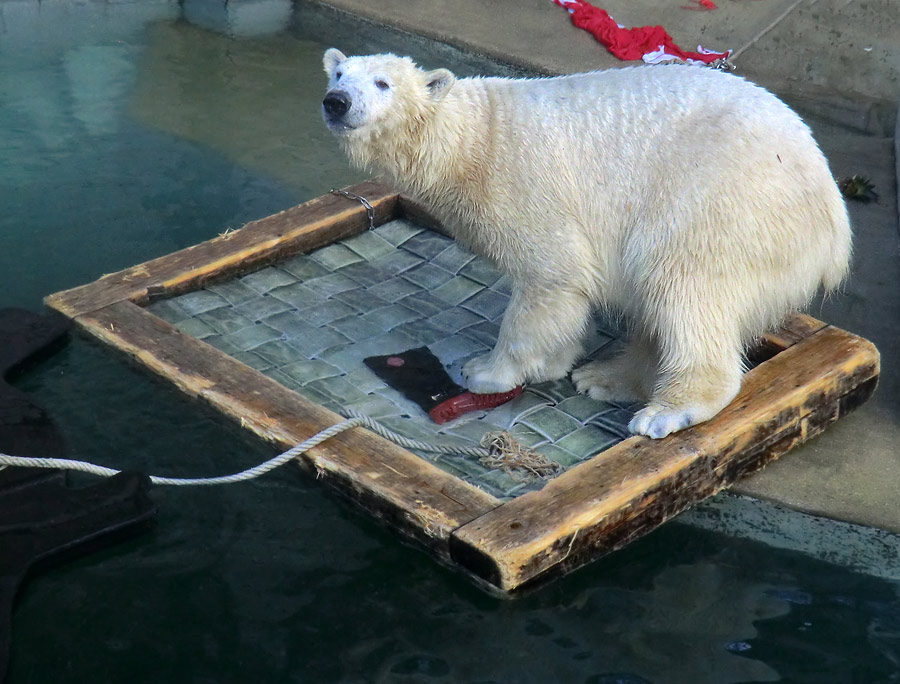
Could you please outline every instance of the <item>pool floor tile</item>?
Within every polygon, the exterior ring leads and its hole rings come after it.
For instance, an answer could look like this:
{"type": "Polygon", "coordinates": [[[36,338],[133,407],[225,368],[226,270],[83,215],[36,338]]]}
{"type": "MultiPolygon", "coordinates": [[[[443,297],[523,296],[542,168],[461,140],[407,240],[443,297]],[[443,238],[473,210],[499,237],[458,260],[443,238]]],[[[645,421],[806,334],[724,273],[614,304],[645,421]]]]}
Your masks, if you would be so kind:
{"type": "Polygon", "coordinates": [[[422,228],[404,220],[394,220],[375,228],[373,232],[396,247],[402,245],[405,241],[418,234],[424,231],[422,228]]]}
{"type": "Polygon", "coordinates": [[[446,309],[446,303],[434,297],[426,291],[422,291],[417,293],[407,296],[399,300],[400,303],[420,313],[424,317],[430,317],[446,309]]]}
{"type": "Polygon", "coordinates": [[[296,277],[285,271],[274,267],[268,267],[259,271],[246,275],[240,281],[258,293],[266,293],[276,288],[295,283],[297,281],[296,277]]]}
{"type": "Polygon", "coordinates": [[[342,244],[337,243],[318,249],[310,254],[310,258],[320,265],[328,271],[334,271],[340,268],[363,260],[357,253],[342,244]]]}
{"type": "Polygon", "coordinates": [[[346,408],[351,409],[376,420],[382,420],[387,417],[403,416],[403,409],[387,399],[377,394],[368,394],[359,400],[346,403],[346,408]]]}
{"type": "Polygon", "coordinates": [[[299,255],[279,264],[279,268],[295,276],[300,282],[311,280],[328,274],[330,271],[323,266],[306,255],[299,255]]]}
{"type": "Polygon", "coordinates": [[[358,284],[342,273],[334,273],[321,277],[306,283],[307,287],[311,287],[327,299],[339,293],[357,288],[358,284]]]}
{"type": "Polygon", "coordinates": [[[331,300],[318,305],[308,307],[297,312],[300,319],[314,326],[321,326],[343,317],[355,314],[355,310],[346,304],[336,300],[331,300]]]}
{"type": "Polygon", "coordinates": [[[256,299],[248,301],[233,307],[233,311],[255,322],[260,321],[269,317],[289,310],[293,308],[291,305],[273,296],[263,296],[256,299]]]}
{"type": "Polygon", "coordinates": [[[455,307],[483,289],[483,285],[467,278],[463,276],[457,276],[431,291],[434,296],[450,305],[455,307]]]}
{"type": "Polygon", "coordinates": [[[330,349],[347,345],[351,340],[338,331],[328,327],[323,327],[319,328],[315,328],[307,335],[300,335],[292,337],[288,339],[290,345],[299,351],[302,356],[310,358],[330,349]]]}
{"type": "Polygon", "coordinates": [[[424,262],[421,258],[411,253],[400,250],[394,252],[369,262],[372,266],[380,270],[389,276],[397,276],[424,262]]]}
{"type": "Polygon", "coordinates": [[[579,394],[574,386],[568,378],[561,378],[561,379],[535,384],[529,386],[530,391],[545,397],[555,402],[561,401],[567,398],[579,394]]]}
{"type": "Polygon", "coordinates": [[[396,327],[395,330],[408,336],[412,339],[417,342],[417,346],[429,346],[438,341],[444,339],[447,334],[445,331],[433,325],[426,320],[413,320],[396,327]]]}
{"type": "Polygon", "coordinates": [[[199,290],[182,295],[178,297],[178,305],[183,311],[187,312],[191,317],[207,311],[229,305],[229,302],[222,296],[210,291],[204,290],[199,290]]]}
{"type": "Polygon", "coordinates": [[[410,295],[422,292],[421,288],[410,282],[402,278],[392,278],[370,287],[370,292],[382,299],[389,302],[394,302],[410,295]]]}
{"type": "Polygon", "coordinates": [[[191,318],[193,314],[178,303],[178,298],[173,299],[161,300],[152,303],[147,306],[146,310],[156,316],[165,320],[170,323],[174,324],[185,320],[191,318]]]}
{"type": "Polygon", "coordinates": [[[450,280],[454,277],[454,274],[430,263],[426,262],[415,267],[404,273],[403,277],[426,291],[436,288],[450,280]]]}
{"type": "Polygon", "coordinates": [[[461,335],[457,335],[448,337],[429,345],[430,350],[440,359],[443,364],[449,365],[461,358],[471,356],[489,351],[486,347],[479,342],[472,340],[461,335]]]}
{"type": "Polygon", "coordinates": [[[203,341],[224,353],[233,356],[238,353],[244,351],[232,343],[227,337],[219,335],[208,337],[203,340],[203,341]]]}
{"type": "Polygon", "coordinates": [[[460,333],[479,341],[491,348],[495,345],[499,335],[500,325],[490,321],[481,321],[465,328],[460,333]]]}
{"type": "Polygon", "coordinates": [[[401,324],[420,318],[421,314],[400,304],[393,304],[370,312],[362,316],[363,320],[373,323],[384,331],[388,331],[396,327],[401,324]]]}
{"type": "Polygon", "coordinates": [[[457,274],[465,266],[476,258],[473,254],[464,249],[454,242],[450,242],[449,246],[431,260],[432,263],[452,273],[457,274]]]}
{"type": "Polygon", "coordinates": [[[345,291],[334,296],[333,298],[352,307],[361,313],[366,313],[382,307],[388,305],[388,302],[372,294],[370,290],[364,287],[345,291]]]}
{"type": "Polygon", "coordinates": [[[237,349],[241,351],[247,351],[255,348],[267,342],[281,338],[282,334],[281,332],[264,324],[257,324],[224,336],[226,340],[237,349]]]}
{"type": "Polygon", "coordinates": [[[497,269],[487,262],[481,259],[476,259],[471,261],[463,268],[459,272],[459,274],[488,287],[492,286],[501,279],[502,275],[497,269]]]}
{"type": "Polygon", "coordinates": [[[558,409],[563,411],[577,420],[583,423],[589,419],[613,408],[610,404],[595,400],[586,395],[579,394],[563,399],[557,406],[558,409]]]}
{"type": "Polygon", "coordinates": [[[199,318],[191,318],[174,324],[181,332],[201,340],[220,333],[199,318]]]}
{"type": "Polygon", "coordinates": [[[208,290],[221,296],[231,305],[236,305],[258,296],[258,293],[251,288],[241,282],[241,280],[232,280],[213,284],[206,286],[208,290]]]}
{"type": "Polygon", "coordinates": [[[258,354],[253,351],[241,352],[234,354],[234,358],[245,365],[262,372],[268,369],[273,368],[273,364],[266,360],[258,354]]]}
{"type": "Polygon", "coordinates": [[[389,275],[365,261],[361,261],[349,265],[338,270],[337,273],[349,278],[359,286],[368,288],[384,281],[389,275]]]}
{"type": "Polygon", "coordinates": [[[306,383],[304,387],[309,387],[323,393],[336,401],[345,405],[350,403],[362,401],[368,397],[365,393],[355,387],[352,383],[342,376],[333,376],[331,377],[326,377],[306,383]]]}
{"type": "Polygon", "coordinates": [[[359,389],[367,394],[382,390],[387,387],[385,383],[366,367],[362,367],[357,370],[350,372],[346,375],[347,379],[351,382],[359,389]]]}
{"type": "Polygon", "coordinates": [[[297,349],[284,340],[276,339],[260,345],[254,348],[253,353],[257,354],[274,366],[278,367],[290,364],[297,360],[297,349]]]}
{"type": "Polygon", "coordinates": [[[384,238],[373,231],[366,231],[348,239],[344,240],[342,244],[354,252],[365,261],[370,261],[395,251],[396,247],[384,238]]]}
{"type": "Polygon", "coordinates": [[[545,398],[532,393],[529,389],[525,389],[519,396],[504,404],[488,411],[488,421],[509,430],[514,424],[522,420],[531,413],[541,408],[550,406],[553,404],[545,398]]]}
{"type": "Polygon", "coordinates": [[[618,437],[592,425],[587,425],[568,434],[559,439],[555,444],[576,456],[580,460],[592,456],[619,441],[618,437]]]}
{"type": "Polygon", "coordinates": [[[483,289],[462,303],[461,306],[487,319],[492,321],[500,317],[506,309],[509,302],[509,297],[488,289],[483,289]]]}
{"type": "Polygon", "coordinates": [[[298,361],[282,367],[281,371],[287,375],[293,380],[303,385],[319,379],[341,375],[343,371],[323,361],[316,359],[298,361]]]}
{"type": "Polygon", "coordinates": [[[236,311],[231,307],[222,307],[199,314],[197,318],[213,328],[220,334],[229,334],[254,324],[253,320],[243,315],[236,311]]]}
{"type": "Polygon", "coordinates": [[[579,422],[567,414],[554,407],[544,407],[526,416],[522,421],[525,425],[544,435],[553,442],[582,427],[579,422]]]}
{"type": "Polygon", "coordinates": [[[354,342],[359,342],[381,334],[385,331],[381,326],[358,315],[351,315],[334,321],[329,324],[329,327],[345,336],[350,340],[354,342]]]}
{"type": "Polygon", "coordinates": [[[300,309],[305,308],[313,304],[324,301],[325,297],[322,293],[314,288],[300,282],[295,283],[281,287],[276,288],[270,291],[270,296],[278,300],[286,303],[295,308],[300,309]]]}
{"type": "Polygon", "coordinates": [[[550,460],[565,467],[569,467],[580,462],[581,458],[557,445],[551,444],[545,444],[536,449],[550,460]]]}
{"type": "Polygon", "coordinates": [[[548,443],[547,438],[543,435],[528,427],[522,424],[515,424],[508,431],[516,441],[528,447],[536,447],[542,444],[548,443]]]}
{"type": "Polygon", "coordinates": [[[408,251],[425,260],[431,260],[442,252],[451,244],[452,240],[440,234],[429,231],[423,231],[403,242],[402,249],[408,251]]]}
{"type": "Polygon", "coordinates": [[[450,333],[455,333],[482,320],[479,316],[463,309],[457,308],[450,308],[428,319],[431,324],[450,333]]]}

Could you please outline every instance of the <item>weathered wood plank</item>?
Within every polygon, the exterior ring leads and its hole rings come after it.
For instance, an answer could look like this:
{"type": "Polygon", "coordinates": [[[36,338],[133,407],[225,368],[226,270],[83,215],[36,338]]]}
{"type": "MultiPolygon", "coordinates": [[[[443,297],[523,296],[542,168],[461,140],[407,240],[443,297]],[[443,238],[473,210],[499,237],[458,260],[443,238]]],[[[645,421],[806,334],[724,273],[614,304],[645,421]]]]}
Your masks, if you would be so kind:
{"type": "Polygon", "coordinates": [[[731,405],[712,420],[659,441],[638,437],[630,438],[549,482],[542,490],[525,494],[455,531],[450,542],[453,558],[487,581],[509,591],[550,571],[564,572],[626,544],[649,531],[692,504],[719,491],[739,477],[754,470],[822,431],[826,426],[866,399],[874,390],[879,370],[879,355],[873,344],[839,329],[826,326],[746,374],[740,393],[731,405]]]}
{"type": "Polygon", "coordinates": [[[787,317],[779,328],[766,334],[762,337],[760,347],[766,350],[769,356],[779,353],[824,328],[827,324],[806,314],[794,313],[787,317]]]}
{"type": "MultiPolygon", "coordinates": [[[[130,302],[118,302],[98,311],[78,317],[77,323],[100,340],[123,352],[176,385],[183,392],[204,401],[264,439],[286,450],[343,419],[199,340],[189,336],[130,302]]],[[[356,428],[336,436],[298,459],[362,507],[430,547],[443,557],[447,556],[446,542],[451,531],[501,504],[494,497],[437,468],[425,460],[364,429],[356,428]]]]}
{"type": "MultiPolygon", "coordinates": [[[[211,280],[239,275],[294,254],[308,251],[366,230],[369,224],[365,208],[360,203],[342,196],[329,194],[268,217],[248,223],[243,227],[202,243],[103,277],[93,283],[51,295],[44,300],[48,306],[73,318],[123,300],[146,304],[152,296],[170,295],[198,289],[211,280]]],[[[394,219],[397,209],[398,192],[373,179],[347,189],[351,192],[366,197],[374,207],[376,225],[394,219]]]]}

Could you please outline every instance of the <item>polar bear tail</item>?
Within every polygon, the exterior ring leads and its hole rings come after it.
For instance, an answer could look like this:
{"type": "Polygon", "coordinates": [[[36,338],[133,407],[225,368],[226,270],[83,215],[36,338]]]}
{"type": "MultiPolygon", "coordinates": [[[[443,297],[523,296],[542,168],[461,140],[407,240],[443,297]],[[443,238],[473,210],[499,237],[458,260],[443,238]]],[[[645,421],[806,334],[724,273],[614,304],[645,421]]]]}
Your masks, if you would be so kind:
{"type": "Polygon", "coordinates": [[[826,293],[831,293],[840,289],[849,274],[852,251],[852,233],[848,213],[843,198],[836,192],[836,201],[831,203],[830,217],[834,232],[832,238],[830,254],[830,259],[826,261],[821,282],[823,288],[826,293]]]}

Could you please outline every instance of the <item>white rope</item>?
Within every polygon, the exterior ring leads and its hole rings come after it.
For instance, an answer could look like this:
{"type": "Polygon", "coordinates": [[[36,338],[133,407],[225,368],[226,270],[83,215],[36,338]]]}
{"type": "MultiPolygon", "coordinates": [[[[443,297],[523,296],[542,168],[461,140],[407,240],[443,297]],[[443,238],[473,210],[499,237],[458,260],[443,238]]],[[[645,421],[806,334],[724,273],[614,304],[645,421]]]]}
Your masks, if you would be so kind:
{"type": "MultiPolygon", "coordinates": [[[[184,486],[195,485],[202,486],[224,484],[254,479],[292,460],[301,454],[329,439],[353,427],[363,426],[403,447],[438,453],[471,455],[479,458],[490,454],[487,448],[436,445],[406,438],[386,428],[365,415],[347,410],[349,418],[321,431],[298,445],[254,467],[231,475],[205,478],[173,478],[151,475],[150,480],[155,484],[161,485],[184,486]]],[[[68,459],[20,457],[0,453],[0,467],[15,466],[60,469],[84,472],[106,477],[114,475],[122,471],[86,462],[68,459]]]]}

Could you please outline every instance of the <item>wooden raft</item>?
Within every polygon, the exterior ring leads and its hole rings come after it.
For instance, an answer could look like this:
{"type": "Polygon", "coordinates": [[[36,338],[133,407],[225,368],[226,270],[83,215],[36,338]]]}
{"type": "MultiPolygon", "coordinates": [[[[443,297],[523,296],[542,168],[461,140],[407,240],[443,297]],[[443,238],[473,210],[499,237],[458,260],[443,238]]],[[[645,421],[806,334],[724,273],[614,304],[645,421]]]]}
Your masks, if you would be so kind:
{"type": "MultiPolygon", "coordinates": [[[[366,511],[424,545],[442,560],[462,567],[478,579],[508,593],[530,582],[564,573],[631,542],[684,510],[823,431],[827,426],[867,400],[876,387],[880,355],[870,342],[804,315],[795,315],[778,331],[766,336],[754,357],[762,362],[745,375],[739,396],[714,419],[659,441],[633,436],[584,461],[536,490],[505,503],[400,447],[361,428],[345,432],[302,455],[298,460],[366,511]]],[[[182,392],[198,398],[281,449],[289,448],[343,419],[200,340],[187,335],[142,308],[153,300],[193,291],[215,281],[226,280],[365,231],[370,223],[362,204],[338,195],[326,195],[203,243],[47,297],[46,305],[75,320],[84,330],[174,383],[182,392]]],[[[376,226],[400,217],[439,231],[438,224],[411,201],[374,180],[347,189],[368,199],[374,208],[376,226]]]]}

